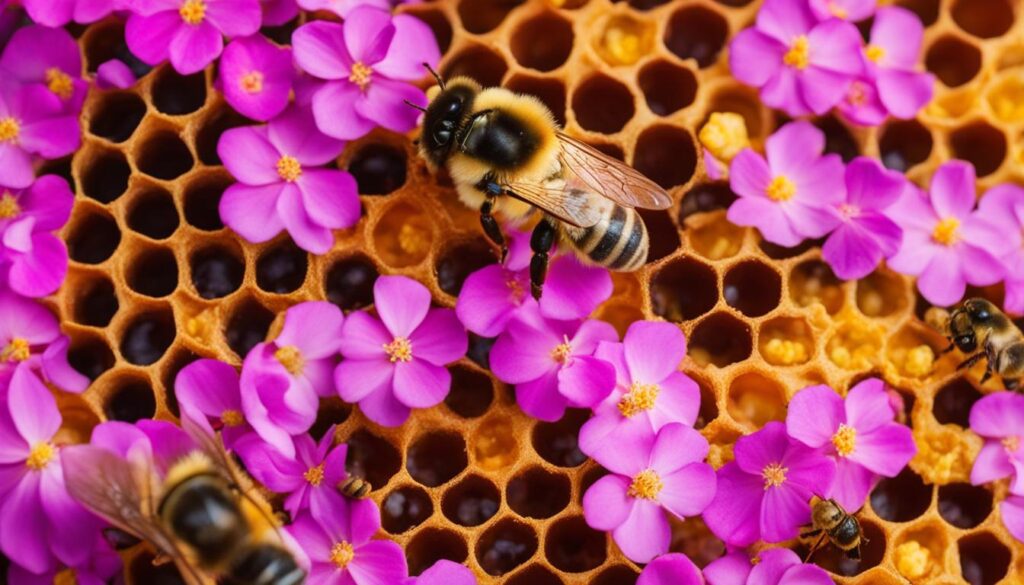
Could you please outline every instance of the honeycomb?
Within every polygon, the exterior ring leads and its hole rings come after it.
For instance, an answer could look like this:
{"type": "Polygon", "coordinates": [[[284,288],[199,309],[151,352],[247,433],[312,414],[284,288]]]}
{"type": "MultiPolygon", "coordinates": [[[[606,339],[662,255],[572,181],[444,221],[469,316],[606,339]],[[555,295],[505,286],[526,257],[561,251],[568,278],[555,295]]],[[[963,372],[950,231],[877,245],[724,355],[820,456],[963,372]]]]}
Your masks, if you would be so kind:
{"type": "MultiPolygon", "coordinates": [[[[675,203],[669,211],[643,211],[653,242],[648,264],[637,273],[614,275],[615,294],[595,312],[622,331],[636,319],[665,319],[680,324],[690,344],[684,370],[699,383],[703,400],[697,426],[712,445],[711,462],[717,467],[730,459],[734,440],[784,416],[788,398],[805,385],[825,383],[842,391],[867,376],[880,375],[896,390],[920,453],[900,476],[880,482],[860,516],[869,542],[858,565],[825,550],[814,558],[843,584],[936,583],[1021,583],[1024,548],[1003,530],[997,506],[1007,487],[972,487],[966,478],[981,441],[966,431],[969,406],[998,383],[979,386],[979,372],[956,373],[957,355],[938,357],[945,341],[921,321],[928,304],[915,293],[912,280],[882,268],[859,282],[837,281],[814,244],[786,250],[761,241],[756,231],[727,224],[723,209],[733,198],[727,184],[708,180],[694,133],[713,111],[741,113],[756,144],[786,120],[760,105],[756,92],[731,79],[724,54],[728,38],[753,21],[760,2],[744,0],[439,0],[400,7],[431,25],[443,50],[442,72],[537,95],[572,134],[629,163],[669,190],[675,203]]],[[[82,441],[100,420],[175,419],[174,375],[200,356],[237,364],[285,308],[302,300],[327,299],[348,311],[368,306],[377,274],[405,274],[427,285],[438,305],[451,306],[467,274],[496,259],[474,213],[460,205],[448,180],[430,176],[407,137],[380,131],[349,144],[336,163],[357,177],[364,214],[355,227],[338,233],[334,249],[319,258],[306,254],[284,235],[262,245],[250,245],[222,226],[216,208],[221,192],[233,181],[216,156],[216,140],[225,129],[251,123],[232,111],[213,88],[213,69],[183,78],[164,64],[128,90],[91,91],[83,112],[83,147],[73,156],[44,168],[72,179],[76,195],[73,217],[62,232],[72,256],[66,286],[48,301],[72,339],[71,362],[94,381],[84,395],[59,395],[68,431],[82,441]]],[[[581,495],[603,472],[576,448],[575,436],[588,413],[572,410],[558,423],[539,423],[520,413],[510,389],[493,378],[484,365],[490,341],[473,337],[468,357],[452,366],[453,390],[443,405],[416,412],[402,428],[381,428],[341,401],[324,401],[314,435],[337,423],[338,439],[350,442],[350,469],[365,475],[382,510],[383,534],[404,547],[413,575],[442,557],[467,564],[484,584],[633,583],[638,572],[606,535],[588,528],[582,517],[581,495]]],[[[864,130],[830,116],[815,119],[833,153],[875,156],[921,183],[945,160],[962,157],[976,165],[981,190],[1004,181],[1024,181],[1024,19],[1015,0],[898,0],[926,23],[924,63],[940,79],[935,99],[918,118],[864,130]]],[[[90,71],[123,47],[123,23],[112,18],[75,31],[90,71]]],[[[724,549],[697,518],[675,524],[673,546],[704,566],[724,549]]],[[[173,571],[139,551],[126,559],[128,583],[151,583],[173,571]]],[[[295,23],[266,33],[286,43],[295,23]]],[[[999,288],[973,292],[1000,299],[999,288]]]]}

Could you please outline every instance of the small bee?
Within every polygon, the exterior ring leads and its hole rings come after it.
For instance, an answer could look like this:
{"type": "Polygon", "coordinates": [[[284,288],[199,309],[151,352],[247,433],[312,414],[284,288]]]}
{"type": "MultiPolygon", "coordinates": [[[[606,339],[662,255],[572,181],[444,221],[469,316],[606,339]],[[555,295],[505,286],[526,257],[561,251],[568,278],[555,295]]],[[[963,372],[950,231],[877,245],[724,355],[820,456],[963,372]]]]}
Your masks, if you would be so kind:
{"type": "Polygon", "coordinates": [[[925,320],[946,335],[950,343],[943,353],[958,349],[969,356],[956,369],[968,369],[982,359],[986,359],[986,371],[981,380],[983,384],[994,374],[999,374],[1007,390],[1019,389],[1021,379],[1024,375],[1024,334],[996,305],[982,298],[970,298],[951,312],[933,307],[926,313],[925,320]]]}
{"type": "Polygon", "coordinates": [[[847,513],[838,503],[831,499],[824,500],[816,496],[811,499],[812,513],[812,529],[800,534],[800,538],[807,538],[818,537],[808,554],[804,562],[809,562],[813,555],[823,544],[826,537],[834,545],[845,553],[849,559],[860,560],[860,545],[869,542],[863,535],[859,522],[854,516],[847,513]]]}
{"type": "Polygon", "coordinates": [[[425,108],[419,145],[421,154],[433,171],[446,167],[464,204],[480,211],[483,230],[490,240],[501,247],[503,259],[507,249],[501,230],[492,213],[497,211],[513,221],[524,221],[539,209],[543,216],[532,232],[531,287],[533,296],[539,299],[547,270],[548,254],[558,237],[585,261],[619,271],[634,271],[645,263],[649,246],[647,228],[635,208],[666,209],[672,201],[663,188],[623,163],[560,131],[550,110],[537,99],[501,88],[483,88],[470,78],[458,77],[446,82],[425,64],[439,83],[428,91],[429,105],[425,108]]]}
{"type": "Polygon", "coordinates": [[[272,517],[261,503],[252,498],[241,486],[248,483],[239,473],[218,439],[195,427],[183,424],[200,446],[171,464],[162,482],[152,471],[152,461],[142,461],[137,457],[123,458],[101,447],[86,445],[68,447],[63,462],[68,492],[89,509],[112,524],[114,529],[148,542],[158,551],[157,559],[173,560],[187,585],[201,585],[215,579],[226,585],[298,585],[305,582],[305,574],[285,547],[272,517]]]}
{"type": "Polygon", "coordinates": [[[339,483],[338,488],[343,495],[354,499],[363,499],[367,497],[372,490],[371,484],[364,479],[354,476],[350,476],[344,481],[339,483]]]}

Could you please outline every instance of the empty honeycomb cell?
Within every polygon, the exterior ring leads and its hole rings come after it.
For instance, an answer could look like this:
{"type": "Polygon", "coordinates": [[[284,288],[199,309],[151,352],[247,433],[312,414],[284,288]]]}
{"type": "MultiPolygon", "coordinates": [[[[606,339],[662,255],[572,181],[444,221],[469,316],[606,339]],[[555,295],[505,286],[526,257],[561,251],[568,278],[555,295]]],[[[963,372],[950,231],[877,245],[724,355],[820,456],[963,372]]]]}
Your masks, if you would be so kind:
{"type": "Polygon", "coordinates": [[[936,75],[942,83],[949,87],[958,87],[965,84],[975,77],[980,70],[982,63],[982,54],[978,47],[962,38],[947,35],[934,42],[928,50],[925,57],[925,62],[927,69],[936,75]]]}
{"type": "Polygon", "coordinates": [[[898,0],[897,4],[915,13],[926,27],[930,26],[936,22],[939,16],[940,4],[940,0],[898,0]]]}
{"type": "Polygon", "coordinates": [[[730,188],[728,182],[712,182],[710,183],[699,183],[685,193],[681,202],[679,212],[679,223],[684,224],[689,217],[695,214],[709,212],[721,209],[727,209],[737,198],[730,188]]]}
{"type": "Polygon", "coordinates": [[[401,534],[424,523],[433,513],[433,504],[427,492],[418,486],[408,485],[391,490],[382,502],[380,507],[382,524],[384,530],[391,534],[401,534]]]}
{"type": "Polygon", "coordinates": [[[324,283],[324,287],[326,298],[345,311],[357,310],[373,304],[373,286],[379,274],[377,269],[372,260],[359,254],[335,262],[327,272],[324,283]]]}
{"type": "Polygon", "coordinates": [[[629,121],[635,113],[633,96],[627,87],[618,81],[606,75],[598,73],[589,77],[575,88],[572,99],[572,108],[578,124],[584,129],[607,134],[618,133],[629,121]]]}
{"type": "Polygon", "coordinates": [[[92,334],[77,334],[71,341],[68,353],[68,361],[74,369],[91,380],[96,380],[99,376],[113,367],[115,360],[113,353],[107,343],[100,336],[92,334]]]}
{"type": "Polygon", "coordinates": [[[106,398],[104,410],[107,420],[112,420],[133,423],[139,420],[153,418],[156,408],[156,400],[151,386],[148,380],[139,377],[131,376],[113,382],[113,389],[106,398]]]}
{"type": "Polygon", "coordinates": [[[469,345],[466,356],[472,361],[481,367],[486,369],[489,368],[489,353],[492,346],[494,345],[496,338],[484,338],[469,332],[469,345]]]}
{"type": "Polygon", "coordinates": [[[92,26],[82,35],[81,42],[88,72],[95,72],[101,64],[111,59],[117,58],[119,51],[126,48],[124,37],[124,22],[117,19],[108,19],[92,26]]]}
{"type": "Polygon", "coordinates": [[[196,251],[192,255],[189,262],[190,268],[191,283],[196,293],[204,299],[215,299],[224,297],[234,292],[241,286],[245,272],[245,265],[238,250],[231,250],[222,245],[212,245],[196,251]]]}
{"type": "Polygon", "coordinates": [[[132,196],[131,206],[127,219],[128,226],[131,230],[156,240],[161,240],[170,237],[176,230],[179,224],[178,214],[170,194],[159,187],[153,187],[132,196]]]}
{"type": "Polygon", "coordinates": [[[508,585],[562,585],[563,581],[548,569],[541,565],[530,565],[517,572],[504,582],[508,585]]]}
{"type": "MultiPolygon", "coordinates": [[[[331,428],[346,422],[352,413],[352,405],[343,402],[339,397],[333,397],[321,398],[317,414],[317,418],[310,430],[310,435],[317,440],[324,437],[331,428]]],[[[334,435],[338,434],[335,428],[334,435]]]]}
{"type": "Polygon", "coordinates": [[[204,72],[184,76],[178,73],[170,65],[165,65],[156,72],[150,94],[153,105],[159,112],[170,115],[180,115],[192,113],[201,108],[206,100],[206,85],[204,72]]]}
{"type": "Polygon", "coordinates": [[[493,418],[481,424],[472,440],[475,463],[484,469],[493,470],[502,469],[518,461],[519,445],[516,435],[516,430],[510,420],[502,418],[493,418]]]}
{"type": "Polygon", "coordinates": [[[544,78],[527,75],[517,74],[510,78],[504,85],[508,89],[514,92],[532,95],[538,99],[553,113],[556,123],[560,126],[564,126],[566,122],[566,89],[564,83],[557,79],[544,78]]]}
{"type": "Polygon", "coordinates": [[[224,228],[219,212],[219,203],[224,190],[233,182],[229,176],[218,174],[210,174],[193,179],[186,185],[184,193],[184,213],[185,221],[190,225],[202,231],[215,231],[224,228]]]}
{"type": "Polygon", "coordinates": [[[933,406],[933,415],[940,424],[954,424],[964,428],[969,428],[969,415],[972,407],[983,395],[969,382],[963,378],[956,378],[941,388],[935,395],[933,406]]]}
{"type": "Polygon", "coordinates": [[[382,489],[401,468],[402,455],[391,443],[371,433],[367,430],[363,429],[357,431],[345,440],[348,447],[346,463],[346,469],[349,474],[366,479],[375,490],[382,489]]]}
{"type": "Polygon", "coordinates": [[[711,310],[718,301],[717,277],[714,270],[709,266],[692,258],[680,258],[672,261],[661,268],[650,280],[650,291],[652,306],[654,313],[668,320],[677,322],[695,319],[711,310]]]}
{"type": "Polygon", "coordinates": [[[85,195],[102,203],[110,203],[117,199],[126,191],[131,170],[123,153],[117,150],[100,148],[86,151],[88,159],[84,159],[80,154],[77,159],[82,162],[79,168],[81,190],[85,195]]]}
{"type": "Polygon", "coordinates": [[[962,578],[972,585],[994,585],[1007,575],[1011,559],[1011,552],[996,536],[988,531],[963,537],[958,542],[962,578]]]}
{"type": "Polygon", "coordinates": [[[382,143],[370,143],[361,145],[349,161],[347,170],[356,180],[358,187],[358,192],[362,195],[386,195],[399,189],[406,183],[407,173],[407,156],[404,150],[390,144],[382,143]]]}
{"type": "MultiPolygon", "coordinates": [[[[837,575],[846,576],[853,576],[858,575],[880,564],[885,554],[886,546],[886,535],[882,528],[872,521],[860,521],[863,537],[860,552],[861,556],[860,560],[850,559],[840,550],[826,541],[824,546],[816,552],[813,558],[814,563],[837,575]]],[[[804,550],[797,550],[798,555],[803,556],[804,550]]]]}
{"type": "Polygon", "coordinates": [[[641,308],[631,303],[604,303],[598,309],[594,317],[600,320],[610,323],[616,330],[620,336],[624,336],[630,325],[635,322],[644,320],[645,316],[641,308]]]}
{"type": "Polygon", "coordinates": [[[524,0],[460,0],[458,8],[458,13],[464,29],[472,34],[482,34],[490,31],[499,26],[511,10],[523,3],[524,0]]]}
{"type": "Polygon", "coordinates": [[[506,500],[513,511],[526,518],[542,519],[549,518],[559,513],[569,504],[571,488],[569,478],[563,474],[550,472],[540,467],[533,467],[519,473],[511,479],[506,487],[506,500]]]}
{"type": "Polygon", "coordinates": [[[1007,143],[1005,135],[999,130],[982,121],[978,121],[957,129],[950,134],[950,145],[955,157],[970,162],[974,165],[978,177],[988,176],[996,171],[1006,157],[1007,151],[1007,143]]]}
{"type": "Polygon", "coordinates": [[[938,487],[938,511],[941,517],[952,526],[963,529],[971,529],[982,523],[990,515],[993,505],[993,495],[989,490],[981,486],[975,486],[968,483],[955,483],[938,487]]]}
{"type": "Polygon", "coordinates": [[[670,524],[672,531],[672,537],[670,541],[670,552],[680,552],[687,555],[698,567],[705,567],[713,561],[725,555],[726,551],[726,545],[712,533],[699,515],[681,520],[670,517],[670,524]]]}
{"type": "Polygon", "coordinates": [[[517,62],[522,66],[544,72],[555,70],[564,64],[572,51],[574,36],[572,24],[564,18],[553,12],[543,12],[525,21],[521,22],[513,33],[510,43],[510,49],[517,62]]]}
{"type": "Polygon", "coordinates": [[[200,162],[206,165],[221,165],[221,160],[217,151],[217,145],[221,135],[228,129],[252,124],[252,121],[239,114],[225,104],[209,113],[201,120],[201,124],[195,138],[196,153],[200,162]]]}
{"type": "Polygon", "coordinates": [[[700,406],[697,418],[693,426],[698,430],[703,428],[718,417],[719,411],[718,411],[716,394],[713,385],[705,378],[701,375],[693,372],[687,372],[685,373],[698,384],[700,395],[700,406]]]}
{"type": "Polygon", "coordinates": [[[261,254],[256,264],[256,279],[258,287],[267,292],[279,294],[284,294],[292,292],[300,288],[305,280],[307,274],[309,261],[308,254],[297,246],[289,238],[280,243],[261,254]]]}
{"type": "Polygon", "coordinates": [[[498,259],[494,246],[482,236],[476,238],[450,244],[441,255],[436,265],[435,270],[438,284],[443,291],[453,296],[457,296],[461,290],[464,282],[469,275],[487,265],[496,263],[498,259]]]}
{"type": "Polygon", "coordinates": [[[146,105],[137,94],[126,91],[117,91],[104,94],[100,99],[91,113],[89,125],[89,132],[96,136],[100,137],[115,143],[123,142],[129,138],[142,120],[146,112],[146,105]]]}
{"type": "Polygon", "coordinates": [[[444,55],[448,50],[451,44],[453,33],[451,24],[448,20],[443,11],[435,9],[426,8],[421,5],[410,5],[407,13],[412,15],[424,22],[430,27],[436,40],[441,54],[444,55]]]}
{"type": "Polygon", "coordinates": [[[632,568],[625,565],[613,565],[602,570],[592,581],[593,585],[635,585],[639,574],[632,568]]]}
{"type": "Polygon", "coordinates": [[[671,16],[666,29],[664,40],[665,45],[670,51],[681,59],[694,59],[701,69],[712,65],[725,45],[729,35],[729,27],[727,21],[718,12],[702,6],[690,6],[676,11],[671,16]]]}
{"type": "Polygon", "coordinates": [[[758,241],[758,246],[767,257],[774,260],[783,260],[800,256],[822,244],[822,241],[807,240],[793,247],[785,247],[777,245],[762,239],[758,241]]]}
{"type": "Polygon", "coordinates": [[[660,60],[645,65],[638,75],[638,83],[649,109],[654,113],[660,116],[667,116],[692,104],[696,96],[698,84],[695,76],[691,70],[676,65],[668,61],[660,60]]]}
{"type": "Polygon", "coordinates": [[[157,362],[164,354],[173,342],[176,336],[176,332],[172,310],[168,308],[152,309],[135,316],[125,330],[121,340],[120,351],[125,360],[132,364],[144,366],[157,362]]]}
{"type": "Polygon", "coordinates": [[[77,215],[72,221],[68,232],[67,243],[70,259],[85,264],[100,264],[111,257],[119,245],[121,238],[121,234],[113,218],[104,211],[93,209],[77,215]]]}
{"type": "Polygon", "coordinates": [[[136,292],[151,297],[164,297],[170,294],[176,289],[178,282],[178,270],[176,260],[173,253],[166,248],[150,247],[146,246],[138,249],[126,266],[126,280],[129,287],[136,292]]]}
{"type": "Polygon", "coordinates": [[[545,555],[549,562],[556,568],[569,573],[578,573],[588,571],[598,567],[604,563],[607,557],[607,542],[606,533],[590,528],[582,516],[573,516],[556,520],[545,535],[545,555]]]}
{"type": "Polygon", "coordinates": [[[239,358],[243,359],[254,346],[264,341],[274,318],[274,314],[254,300],[248,299],[238,304],[228,321],[225,330],[225,338],[229,346],[239,358]]]}
{"type": "Polygon", "coordinates": [[[434,239],[433,220],[418,207],[407,203],[399,203],[384,211],[373,232],[373,238],[380,259],[391,267],[403,267],[415,265],[424,260],[430,251],[434,239]]]}
{"type": "Polygon", "coordinates": [[[486,522],[497,513],[501,503],[501,496],[497,487],[489,480],[476,475],[469,475],[445,490],[441,505],[443,514],[454,523],[463,526],[471,527],[478,526],[486,522]]]}
{"type": "Polygon", "coordinates": [[[826,263],[819,260],[808,260],[795,267],[790,274],[789,287],[791,298],[800,306],[809,306],[820,302],[829,314],[837,314],[844,304],[844,294],[841,288],[841,282],[826,263]]]}
{"type": "Polygon", "coordinates": [[[406,466],[410,476],[419,483],[428,487],[435,487],[445,484],[464,470],[468,464],[465,439],[459,433],[440,431],[433,431],[419,438],[408,448],[406,466]]]}
{"type": "Polygon", "coordinates": [[[150,552],[145,552],[136,556],[132,561],[128,571],[129,582],[137,584],[166,585],[180,585],[186,583],[177,568],[175,562],[158,562],[150,552]]]}
{"type": "Polygon", "coordinates": [[[824,152],[827,153],[837,154],[842,158],[844,162],[849,162],[860,154],[860,148],[853,136],[847,128],[833,116],[826,116],[815,121],[814,125],[824,132],[826,141],[824,152]]]}
{"type": "Polygon", "coordinates": [[[86,282],[79,284],[75,287],[82,291],[82,295],[73,305],[73,319],[80,324],[98,327],[104,327],[108,325],[119,309],[119,302],[112,282],[106,276],[96,275],[89,278],[86,282]]]}
{"type": "Polygon", "coordinates": [[[449,368],[452,378],[451,389],[445,399],[446,406],[454,413],[464,418],[476,418],[486,413],[494,399],[494,391],[493,384],[490,378],[484,374],[465,366],[457,365],[449,368]]]}
{"type": "Polygon", "coordinates": [[[902,277],[895,273],[886,269],[880,269],[857,281],[856,286],[856,300],[858,309],[867,317],[886,317],[901,313],[905,311],[909,302],[906,295],[906,287],[902,277]]]}
{"type": "Polygon", "coordinates": [[[72,169],[72,155],[58,159],[43,161],[40,163],[35,176],[43,176],[48,174],[52,174],[63,178],[68,184],[70,189],[74,192],[77,188],[75,185],[74,173],[72,169]]]}
{"type": "Polygon", "coordinates": [[[750,326],[727,313],[721,312],[710,315],[701,321],[693,331],[689,341],[689,354],[698,363],[704,365],[709,363],[721,368],[748,358],[752,351],[752,343],[750,326]]]}
{"type": "Polygon", "coordinates": [[[476,544],[475,553],[478,562],[485,572],[493,576],[500,576],[505,575],[526,562],[536,553],[538,546],[537,536],[532,527],[525,523],[509,518],[505,518],[492,525],[481,535],[476,544]]]}
{"type": "Polygon", "coordinates": [[[90,439],[94,427],[102,423],[92,407],[80,394],[63,393],[56,397],[62,420],[60,429],[54,439],[60,444],[77,443],[87,443],[90,439]]]}
{"type": "Polygon", "coordinates": [[[921,477],[916,474],[909,467],[893,478],[882,478],[870,494],[871,509],[882,519],[892,522],[909,522],[921,516],[930,506],[932,499],[932,487],[925,484],[921,477]]]}
{"type": "MultiPolygon", "coordinates": [[[[448,78],[459,76],[464,76],[472,78],[485,87],[499,86],[508,68],[504,59],[498,54],[482,45],[471,45],[447,60],[441,71],[443,77],[448,78]]],[[[476,4],[478,0],[464,0],[464,3],[476,4]]]]}
{"type": "Polygon", "coordinates": [[[758,350],[768,363],[778,366],[800,365],[808,362],[814,354],[815,348],[815,343],[812,329],[805,319],[798,317],[778,317],[761,324],[758,339],[758,350]]]}
{"type": "Polygon", "coordinates": [[[179,373],[188,365],[200,359],[199,355],[187,349],[173,350],[164,369],[162,380],[166,405],[170,411],[174,416],[180,416],[175,384],[179,373]]]}
{"type": "Polygon", "coordinates": [[[694,140],[690,133],[674,126],[657,125],[646,128],[640,135],[635,147],[632,166],[639,171],[666,189],[687,183],[695,174],[697,162],[697,153],[694,140]]]}
{"type": "Polygon", "coordinates": [[[666,210],[637,209],[649,234],[649,248],[646,262],[650,264],[669,256],[680,247],[680,239],[678,229],[672,220],[670,213],[666,210]]]}
{"type": "Polygon", "coordinates": [[[727,303],[749,317],[756,317],[764,315],[776,308],[781,300],[781,277],[778,272],[760,261],[753,260],[743,262],[731,268],[725,275],[723,285],[723,295],[727,303]]]}
{"type": "Polygon", "coordinates": [[[980,38],[991,38],[998,37],[1006,33],[1014,23],[1014,10],[1011,0],[956,0],[953,4],[951,12],[954,22],[967,33],[980,38]]]}
{"type": "Polygon", "coordinates": [[[460,564],[466,561],[469,554],[467,545],[460,535],[449,530],[428,527],[417,532],[405,547],[405,552],[408,563],[410,574],[416,576],[429,568],[440,559],[446,559],[460,564]]]}
{"type": "Polygon", "coordinates": [[[156,178],[166,180],[172,180],[189,171],[193,165],[193,158],[187,147],[177,133],[169,131],[160,131],[150,135],[139,147],[136,163],[140,171],[156,178]]]}
{"type": "Polygon", "coordinates": [[[595,49],[599,56],[611,66],[632,65],[645,56],[650,54],[654,48],[655,34],[654,23],[645,19],[639,19],[629,13],[612,15],[597,27],[599,32],[593,36],[595,49]]]}
{"type": "Polygon", "coordinates": [[[532,436],[532,445],[537,454],[550,463],[559,467],[576,467],[583,463],[587,458],[579,449],[577,441],[579,430],[590,417],[590,411],[579,409],[568,409],[565,414],[558,422],[539,422],[534,425],[532,436]]]}
{"type": "Polygon", "coordinates": [[[896,171],[903,172],[928,159],[933,147],[933,138],[927,127],[915,120],[891,121],[883,128],[879,142],[880,157],[883,164],[888,168],[896,171]]]}
{"type": "Polygon", "coordinates": [[[726,403],[727,409],[731,417],[738,422],[750,424],[757,428],[763,427],[768,421],[785,421],[786,413],[786,394],[785,389],[779,382],[756,371],[743,374],[734,379],[729,385],[728,396],[726,403]]]}

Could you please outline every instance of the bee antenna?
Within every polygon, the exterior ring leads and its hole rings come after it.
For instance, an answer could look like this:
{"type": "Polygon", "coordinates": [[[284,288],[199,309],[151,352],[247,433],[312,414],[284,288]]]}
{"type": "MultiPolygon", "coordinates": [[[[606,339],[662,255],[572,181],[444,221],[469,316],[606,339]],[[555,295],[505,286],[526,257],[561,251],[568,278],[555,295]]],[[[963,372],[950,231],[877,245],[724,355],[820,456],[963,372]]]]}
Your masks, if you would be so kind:
{"type": "Polygon", "coordinates": [[[418,105],[409,101],[410,100],[403,100],[405,104],[413,108],[425,113],[427,110],[421,106],[418,105]]]}
{"type": "Polygon", "coordinates": [[[433,76],[442,90],[442,91],[446,89],[446,84],[444,80],[437,71],[432,68],[429,63],[423,61],[423,65],[433,76]]]}

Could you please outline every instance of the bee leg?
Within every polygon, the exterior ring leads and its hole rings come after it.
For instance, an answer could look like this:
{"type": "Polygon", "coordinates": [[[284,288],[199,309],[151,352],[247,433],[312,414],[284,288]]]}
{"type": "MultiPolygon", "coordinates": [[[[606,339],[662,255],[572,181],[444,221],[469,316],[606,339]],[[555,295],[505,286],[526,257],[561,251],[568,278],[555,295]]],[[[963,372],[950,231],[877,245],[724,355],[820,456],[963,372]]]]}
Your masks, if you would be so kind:
{"type": "Polygon", "coordinates": [[[822,545],[825,538],[828,534],[823,532],[811,548],[808,553],[805,559],[804,558],[804,563],[809,563],[811,559],[817,551],[822,545]]]}
{"type": "Polygon", "coordinates": [[[808,531],[800,533],[799,537],[802,539],[817,536],[823,531],[820,529],[813,529],[808,531]]]}
{"type": "Polygon", "coordinates": [[[951,342],[950,342],[949,346],[944,349],[940,352],[940,355],[943,355],[952,352],[956,347],[955,343],[951,342]]]}
{"type": "Polygon", "coordinates": [[[958,370],[967,369],[974,366],[977,362],[986,357],[986,353],[983,351],[975,354],[971,356],[959,364],[956,369],[958,370]]]}
{"type": "Polygon", "coordinates": [[[850,559],[859,561],[861,559],[860,544],[858,546],[847,551],[846,552],[846,556],[850,559]]]}
{"type": "Polygon", "coordinates": [[[500,247],[501,251],[501,263],[505,260],[508,250],[506,242],[499,225],[492,213],[493,208],[494,196],[489,195],[480,209],[481,217],[481,224],[486,235],[491,241],[500,247]]]}
{"type": "Polygon", "coordinates": [[[554,243],[554,239],[557,232],[555,226],[545,217],[536,226],[531,235],[531,249],[533,253],[530,265],[531,287],[532,296],[536,299],[540,299],[547,271],[550,251],[554,243]]]}

